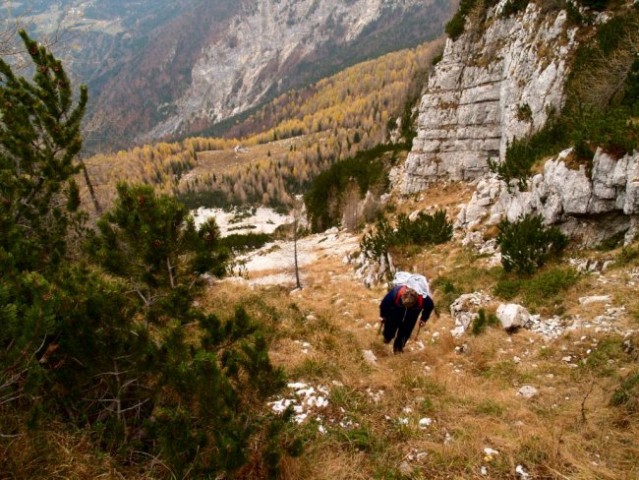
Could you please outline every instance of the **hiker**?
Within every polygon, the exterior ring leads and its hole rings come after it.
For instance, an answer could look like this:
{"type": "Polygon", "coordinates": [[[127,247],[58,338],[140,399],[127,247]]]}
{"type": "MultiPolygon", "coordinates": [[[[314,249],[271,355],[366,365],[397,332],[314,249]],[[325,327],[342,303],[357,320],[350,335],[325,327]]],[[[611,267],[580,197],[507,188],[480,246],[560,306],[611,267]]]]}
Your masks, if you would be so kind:
{"type": "Polygon", "coordinates": [[[395,354],[402,353],[405,345],[411,335],[418,318],[420,319],[420,327],[428,320],[434,308],[434,303],[431,297],[425,277],[418,275],[411,275],[407,278],[403,271],[396,275],[395,285],[385,296],[380,304],[380,315],[383,328],[384,343],[389,344],[394,338],[393,349],[395,354]]]}

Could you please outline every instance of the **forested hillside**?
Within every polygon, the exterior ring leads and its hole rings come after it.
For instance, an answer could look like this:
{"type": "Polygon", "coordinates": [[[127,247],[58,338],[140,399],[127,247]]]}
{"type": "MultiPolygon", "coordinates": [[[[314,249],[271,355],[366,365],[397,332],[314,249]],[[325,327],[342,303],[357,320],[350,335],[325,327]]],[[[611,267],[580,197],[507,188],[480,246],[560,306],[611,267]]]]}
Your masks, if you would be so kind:
{"type": "Polygon", "coordinates": [[[151,184],[160,191],[179,195],[192,206],[221,206],[233,203],[260,203],[273,206],[290,206],[292,195],[299,193],[313,178],[336,162],[394,138],[400,144],[410,141],[414,114],[412,109],[427,77],[432,61],[441,50],[441,42],[432,42],[413,49],[392,53],[350,68],[308,88],[283,95],[231,130],[236,138],[192,138],[171,144],[163,143],[141,147],[111,155],[97,155],[85,160],[101,203],[109,204],[114,194],[114,187],[119,180],[137,181],[151,184]]]}

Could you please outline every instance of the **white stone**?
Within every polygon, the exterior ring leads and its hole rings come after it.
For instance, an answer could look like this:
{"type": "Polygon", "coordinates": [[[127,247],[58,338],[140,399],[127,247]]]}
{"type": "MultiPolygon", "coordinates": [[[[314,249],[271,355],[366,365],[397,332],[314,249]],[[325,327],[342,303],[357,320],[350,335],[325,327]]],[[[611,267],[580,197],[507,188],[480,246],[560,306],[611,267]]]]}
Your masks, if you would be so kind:
{"type": "Polygon", "coordinates": [[[517,477],[521,479],[522,480],[528,480],[531,478],[530,474],[526,471],[522,465],[517,465],[515,470],[517,477]]]}
{"type": "Polygon", "coordinates": [[[421,419],[420,418],[419,424],[420,428],[425,428],[431,425],[433,421],[431,418],[426,417],[421,419]]]}
{"type": "Polygon", "coordinates": [[[593,303],[610,302],[613,298],[609,295],[597,295],[599,296],[595,296],[581,297],[579,299],[579,303],[584,306],[589,305],[593,303]]]}
{"type": "Polygon", "coordinates": [[[377,358],[374,353],[370,350],[366,350],[362,352],[365,361],[370,364],[373,365],[377,364],[377,358]]]}
{"type": "Polygon", "coordinates": [[[497,309],[496,314],[502,325],[505,330],[510,330],[526,326],[530,319],[530,314],[526,308],[517,304],[500,304],[497,309]]]}
{"type": "Polygon", "coordinates": [[[520,396],[524,398],[529,399],[534,397],[538,395],[538,389],[534,387],[529,385],[525,385],[520,388],[517,393],[517,396],[520,396]]]}
{"type": "Polygon", "coordinates": [[[476,316],[479,309],[483,306],[492,301],[492,297],[482,292],[473,292],[475,293],[465,294],[460,296],[451,304],[450,309],[451,316],[454,320],[455,326],[451,331],[453,336],[458,337],[462,335],[469,327],[476,316]]]}

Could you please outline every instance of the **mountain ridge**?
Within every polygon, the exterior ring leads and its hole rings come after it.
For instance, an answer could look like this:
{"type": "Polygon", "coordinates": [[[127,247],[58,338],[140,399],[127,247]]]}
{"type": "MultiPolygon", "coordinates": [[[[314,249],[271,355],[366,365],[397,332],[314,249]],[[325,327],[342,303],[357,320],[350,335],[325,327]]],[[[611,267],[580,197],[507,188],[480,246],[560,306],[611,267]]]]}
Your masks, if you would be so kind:
{"type": "Polygon", "coordinates": [[[359,62],[393,51],[414,47],[441,34],[444,22],[451,14],[455,4],[445,0],[391,2],[387,0],[353,0],[344,5],[339,2],[268,0],[233,2],[226,0],[204,1],[200,0],[115,2],[67,0],[55,4],[43,1],[13,9],[0,7],[0,13],[16,19],[43,40],[51,39],[53,51],[68,64],[73,80],[88,84],[91,100],[85,126],[85,149],[94,153],[101,148],[114,150],[159,140],[168,141],[200,134],[223,121],[257,106],[292,88],[304,86],[359,62]]]}

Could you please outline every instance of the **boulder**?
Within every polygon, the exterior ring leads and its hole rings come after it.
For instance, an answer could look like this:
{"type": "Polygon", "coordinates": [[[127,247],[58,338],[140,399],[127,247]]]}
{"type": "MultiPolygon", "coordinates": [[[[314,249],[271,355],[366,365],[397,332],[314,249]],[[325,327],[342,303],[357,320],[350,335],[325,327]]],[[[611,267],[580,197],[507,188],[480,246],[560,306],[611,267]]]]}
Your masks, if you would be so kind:
{"type": "Polygon", "coordinates": [[[497,309],[496,314],[502,325],[505,330],[510,331],[516,330],[527,325],[529,322],[531,316],[527,309],[520,305],[516,304],[501,304],[497,309]]]}

